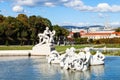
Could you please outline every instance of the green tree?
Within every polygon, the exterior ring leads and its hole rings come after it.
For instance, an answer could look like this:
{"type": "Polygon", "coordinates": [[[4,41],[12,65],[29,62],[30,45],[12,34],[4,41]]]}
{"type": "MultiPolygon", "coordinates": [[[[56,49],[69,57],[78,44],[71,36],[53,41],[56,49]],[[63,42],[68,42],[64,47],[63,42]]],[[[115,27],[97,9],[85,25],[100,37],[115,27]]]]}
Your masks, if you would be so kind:
{"type": "Polygon", "coordinates": [[[56,32],[56,36],[66,36],[64,37],[68,36],[69,32],[69,31],[63,28],[58,25],[54,25],[53,28],[56,32]]]}
{"type": "Polygon", "coordinates": [[[119,26],[116,30],[115,28],[115,32],[120,32],[120,28],[119,26]]]}
{"type": "Polygon", "coordinates": [[[5,36],[6,40],[5,38],[6,42],[6,45],[9,45],[9,41],[14,41],[15,35],[17,31],[17,26],[16,19],[13,17],[10,16],[6,17],[6,18],[3,23],[4,31],[5,36]]]}
{"type": "Polygon", "coordinates": [[[29,15],[28,23],[29,21],[29,26],[32,28],[36,27],[35,26],[36,16],[34,15],[30,16],[29,15]]]}
{"type": "MultiPolygon", "coordinates": [[[[51,21],[49,19],[41,17],[42,16],[37,16],[33,15],[28,17],[27,15],[23,14],[18,14],[18,16],[16,17],[10,17],[12,16],[5,17],[2,15],[0,15],[0,41],[4,42],[4,45],[6,42],[6,45],[13,44],[13,43],[18,44],[24,45],[25,44],[30,44],[30,41],[32,41],[31,43],[35,44],[34,43],[38,40],[38,33],[42,33],[45,29],[47,27],[49,27],[50,30],[53,30],[53,27],[51,21]]],[[[67,33],[65,29],[62,29],[61,27],[57,29],[56,33],[59,33],[56,35],[60,35],[58,36],[63,35],[61,36],[66,35],[66,33],[67,33]]]]}
{"type": "Polygon", "coordinates": [[[2,15],[0,15],[0,23],[2,23],[5,19],[6,18],[2,15]]]}
{"type": "Polygon", "coordinates": [[[24,26],[24,27],[28,27],[29,23],[28,25],[28,19],[27,15],[23,14],[17,14],[19,15],[15,18],[18,20],[22,22],[24,26]]]}
{"type": "Polygon", "coordinates": [[[15,18],[21,22],[21,23],[19,27],[19,33],[17,34],[19,38],[18,38],[20,41],[20,45],[24,45],[24,44],[27,40],[28,39],[30,38],[28,36],[30,35],[27,33],[31,32],[29,31],[30,29],[28,16],[27,18],[27,15],[23,14],[20,14],[15,18]]]}
{"type": "Polygon", "coordinates": [[[60,43],[64,43],[62,42],[66,41],[66,37],[68,36],[69,32],[69,31],[63,28],[58,25],[54,25],[53,28],[56,32],[55,37],[55,43],[59,42],[60,43]]]}

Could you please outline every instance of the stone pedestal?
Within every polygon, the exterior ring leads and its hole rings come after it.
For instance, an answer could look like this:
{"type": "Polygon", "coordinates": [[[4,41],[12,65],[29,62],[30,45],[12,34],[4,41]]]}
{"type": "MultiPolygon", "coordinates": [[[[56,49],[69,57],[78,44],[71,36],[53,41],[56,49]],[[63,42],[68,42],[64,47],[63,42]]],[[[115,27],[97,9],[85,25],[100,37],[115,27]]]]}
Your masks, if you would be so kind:
{"type": "Polygon", "coordinates": [[[44,56],[49,55],[51,51],[55,49],[56,48],[52,45],[48,44],[43,44],[41,45],[36,45],[32,48],[32,52],[31,55],[39,55],[44,56]]]}

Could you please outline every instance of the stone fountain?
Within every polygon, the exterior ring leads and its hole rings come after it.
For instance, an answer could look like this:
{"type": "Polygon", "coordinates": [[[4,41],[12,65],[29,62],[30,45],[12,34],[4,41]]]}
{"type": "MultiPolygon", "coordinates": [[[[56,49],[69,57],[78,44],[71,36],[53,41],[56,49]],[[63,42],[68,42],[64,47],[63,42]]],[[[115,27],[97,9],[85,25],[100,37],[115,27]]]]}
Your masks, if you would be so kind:
{"type": "Polygon", "coordinates": [[[48,59],[48,63],[57,63],[59,64],[61,68],[68,70],[69,69],[80,71],[85,71],[89,69],[91,67],[89,66],[99,65],[103,65],[104,63],[105,56],[99,51],[96,51],[96,54],[94,55],[91,54],[90,49],[89,47],[85,47],[84,50],[85,51],[80,51],[78,54],[74,51],[77,50],[73,47],[69,48],[71,49],[67,48],[64,54],[60,55],[59,54],[56,50],[51,51],[51,52],[48,58],[46,59],[48,59]]]}
{"type": "Polygon", "coordinates": [[[39,39],[39,43],[32,48],[32,55],[43,55],[47,56],[48,62],[49,63],[57,63],[59,64],[61,68],[68,70],[69,69],[80,71],[85,71],[89,69],[91,67],[89,66],[98,65],[103,65],[104,63],[105,56],[100,52],[98,51],[97,50],[95,55],[93,55],[91,54],[90,49],[89,47],[85,47],[84,50],[85,51],[81,51],[77,54],[75,51],[77,50],[73,47],[69,48],[66,49],[65,53],[61,55],[56,51],[53,42],[54,44],[54,41],[53,36],[55,35],[55,31],[53,30],[54,31],[50,31],[48,27],[46,27],[46,31],[45,29],[43,33],[39,33],[38,35],[39,39]]]}

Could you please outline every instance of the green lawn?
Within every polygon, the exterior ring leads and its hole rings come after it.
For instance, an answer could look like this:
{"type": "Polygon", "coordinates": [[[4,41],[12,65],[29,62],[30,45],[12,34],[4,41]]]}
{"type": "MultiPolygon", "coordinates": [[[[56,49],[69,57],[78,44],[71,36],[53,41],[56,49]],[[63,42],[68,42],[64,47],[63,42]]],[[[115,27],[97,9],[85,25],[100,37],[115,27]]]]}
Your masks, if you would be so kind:
{"type": "MultiPolygon", "coordinates": [[[[19,46],[0,46],[0,50],[32,50],[33,45],[32,47],[31,45],[29,46],[21,46],[17,45],[19,46]]],[[[63,51],[67,49],[65,48],[69,48],[73,46],[70,46],[66,45],[68,46],[55,46],[56,50],[61,51],[63,51]]],[[[85,47],[87,45],[74,45],[73,47],[75,47],[77,49],[85,47]]]]}
{"type": "MultiPolygon", "coordinates": [[[[96,45],[88,44],[85,44],[81,45],[73,45],[69,46],[71,45],[63,46],[55,46],[55,48],[58,52],[63,53],[64,53],[67,48],[74,47],[77,49],[83,48],[86,47],[90,47],[103,48],[105,46],[111,48],[120,48],[120,44],[109,44],[103,45],[105,44],[96,45]]],[[[32,47],[34,46],[29,45],[31,46],[21,46],[17,45],[19,46],[0,46],[0,50],[32,50],[32,47]]],[[[106,51],[108,52],[102,52],[106,55],[116,55],[120,56],[120,51],[113,51],[115,52],[111,51],[113,52],[108,51],[110,52],[106,51]]],[[[95,54],[95,52],[91,52],[94,54],[95,54]]]]}
{"type": "MultiPolygon", "coordinates": [[[[28,46],[29,45],[25,46],[15,45],[16,46],[11,45],[9,46],[0,46],[0,50],[32,50],[32,47],[34,47],[30,45],[28,46]]],[[[56,50],[59,51],[65,51],[67,49],[65,48],[76,47],[74,48],[78,49],[86,47],[89,47],[93,45],[87,44],[82,44],[84,45],[80,44],[82,45],[73,45],[59,46],[55,46],[56,50]]]]}
{"type": "Polygon", "coordinates": [[[32,47],[34,46],[0,46],[0,50],[32,50],[32,47]]]}
{"type": "MultiPolygon", "coordinates": [[[[103,48],[105,46],[108,48],[120,48],[120,44],[105,44],[107,45],[103,44],[96,45],[90,44],[81,44],[79,45],[73,45],[59,46],[55,46],[56,50],[60,51],[64,51],[67,49],[65,48],[76,47],[74,48],[78,49],[86,47],[90,47],[99,48],[103,48]]],[[[32,45],[27,46],[29,45],[25,46],[21,46],[17,45],[16,46],[10,45],[12,46],[0,46],[0,50],[32,50],[33,45],[32,47],[32,45]]]]}
{"type": "Polygon", "coordinates": [[[83,48],[88,46],[90,45],[70,45],[72,46],[68,45],[66,46],[55,46],[55,49],[59,52],[64,51],[68,48],[74,47],[74,48],[78,49],[83,48]]]}

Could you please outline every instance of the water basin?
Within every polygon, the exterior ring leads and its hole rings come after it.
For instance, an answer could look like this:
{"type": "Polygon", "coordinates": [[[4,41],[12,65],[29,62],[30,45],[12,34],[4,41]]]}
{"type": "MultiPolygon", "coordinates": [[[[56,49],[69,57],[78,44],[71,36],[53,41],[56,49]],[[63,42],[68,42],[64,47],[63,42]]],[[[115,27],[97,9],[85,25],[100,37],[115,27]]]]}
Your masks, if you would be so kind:
{"type": "Polygon", "coordinates": [[[41,57],[40,56],[36,57],[4,57],[0,57],[0,80],[120,80],[120,57],[114,56],[110,56],[106,57],[105,64],[106,65],[94,66],[90,66],[90,69],[86,71],[82,72],[70,70],[64,70],[60,68],[59,64],[51,64],[51,65],[47,63],[47,61],[45,57],[41,57]]]}

